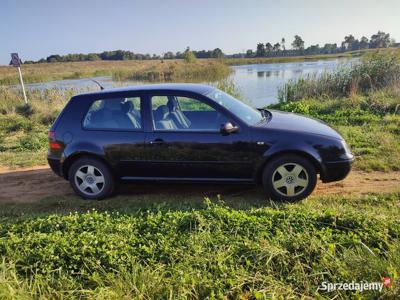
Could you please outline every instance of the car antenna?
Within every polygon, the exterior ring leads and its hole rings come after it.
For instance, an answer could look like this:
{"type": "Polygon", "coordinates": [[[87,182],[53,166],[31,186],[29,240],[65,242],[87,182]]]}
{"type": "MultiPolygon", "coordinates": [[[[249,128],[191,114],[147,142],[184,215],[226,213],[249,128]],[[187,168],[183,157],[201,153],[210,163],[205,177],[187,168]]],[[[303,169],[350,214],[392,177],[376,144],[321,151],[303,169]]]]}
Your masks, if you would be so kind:
{"type": "Polygon", "coordinates": [[[97,84],[100,88],[102,90],[104,90],[104,87],[97,81],[93,79],[90,80],[97,84]]]}

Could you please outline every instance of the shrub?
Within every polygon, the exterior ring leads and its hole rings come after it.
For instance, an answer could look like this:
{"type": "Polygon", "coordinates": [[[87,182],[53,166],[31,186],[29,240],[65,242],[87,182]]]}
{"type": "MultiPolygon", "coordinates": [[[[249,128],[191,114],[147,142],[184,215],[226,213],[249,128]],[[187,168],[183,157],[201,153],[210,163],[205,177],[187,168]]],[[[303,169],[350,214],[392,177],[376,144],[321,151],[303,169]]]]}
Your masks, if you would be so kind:
{"type": "Polygon", "coordinates": [[[195,55],[192,51],[188,50],[186,50],[183,55],[184,59],[185,62],[188,63],[193,63],[197,61],[197,59],[195,55]]]}

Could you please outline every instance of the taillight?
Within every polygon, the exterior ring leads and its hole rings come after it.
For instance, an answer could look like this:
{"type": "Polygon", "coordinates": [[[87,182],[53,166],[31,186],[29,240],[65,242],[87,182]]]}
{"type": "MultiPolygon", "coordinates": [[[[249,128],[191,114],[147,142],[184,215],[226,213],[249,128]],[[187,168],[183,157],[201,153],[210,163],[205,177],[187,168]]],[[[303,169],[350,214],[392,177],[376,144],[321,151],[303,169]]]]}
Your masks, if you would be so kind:
{"type": "Polygon", "coordinates": [[[49,131],[48,134],[49,144],[49,148],[53,150],[58,150],[62,149],[62,148],[61,144],[56,141],[56,136],[54,131],[49,131]]]}

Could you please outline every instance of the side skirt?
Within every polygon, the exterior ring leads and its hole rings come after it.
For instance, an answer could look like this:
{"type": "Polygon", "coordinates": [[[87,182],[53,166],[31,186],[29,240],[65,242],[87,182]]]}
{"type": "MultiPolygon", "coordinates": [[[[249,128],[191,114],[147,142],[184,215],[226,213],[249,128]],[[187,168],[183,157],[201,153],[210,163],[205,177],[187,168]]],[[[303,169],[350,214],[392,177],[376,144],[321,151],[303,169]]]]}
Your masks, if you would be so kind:
{"type": "Polygon", "coordinates": [[[127,176],[125,177],[121,177],[121,180],[128,181],[154,181],[177,182],[196,182],[203,183],[201,182],[214,183],[242,183],[253,184],[255,183],[253,179],[254,178],[243,178],[245,179],[239,178],[198,178],[182,177],[184,178],[178,177],[133,177],[127,176]]]}

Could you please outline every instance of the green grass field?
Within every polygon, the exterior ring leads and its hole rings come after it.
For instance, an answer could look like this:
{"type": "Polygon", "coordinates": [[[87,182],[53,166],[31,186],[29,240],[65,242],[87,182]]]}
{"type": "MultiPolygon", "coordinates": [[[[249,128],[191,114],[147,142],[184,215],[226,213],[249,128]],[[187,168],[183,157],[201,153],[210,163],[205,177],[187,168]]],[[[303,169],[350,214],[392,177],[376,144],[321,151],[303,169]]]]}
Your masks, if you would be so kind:
{"type": "Polygon", "coordinates": [[[353,197],[314,197],[297,204],[281,204],[249,199],[247,194],[227,196],[226,202],[221,199],[205,199],[178,194],[165,203],[145,194],[141,197],[123,196],[100,202],[84,202],[68,198],[46,199],[36,204],[1,204],[0,249],[3,259],[0,269],[0,298],[5,299],[50,298],[143,299],[221,299],[225,297],[247,299],[282,299],[309,297],[345,299],[358,296],[355,292],[325,292],[320,290],[322,282],[347,282],[356,281],[381,282],[384,276],[390,276],[396,283],[380,292],[367,291],[362,293],[363,298],[381,297],[395,299],[400,291],[398,286],[400,231],[398,220],[399,194],[376,195],[353,197]]]}

